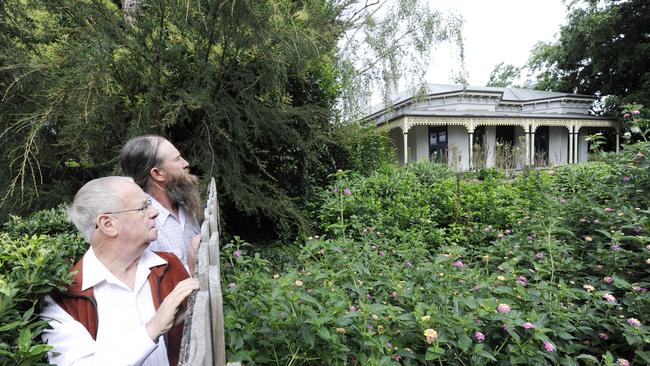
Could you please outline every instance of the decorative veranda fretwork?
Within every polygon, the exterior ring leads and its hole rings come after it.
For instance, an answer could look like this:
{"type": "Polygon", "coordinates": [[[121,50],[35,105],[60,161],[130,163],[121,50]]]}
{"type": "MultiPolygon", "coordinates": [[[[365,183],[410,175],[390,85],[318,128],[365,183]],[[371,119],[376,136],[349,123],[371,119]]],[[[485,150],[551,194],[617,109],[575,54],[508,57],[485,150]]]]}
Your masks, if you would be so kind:
{"type": "Polygon", "coordinates": [[[464,117],[428,117],[406,116],[394,120],[377,127],[381,130],[391,130],[395,128],[400,128],[403,132],[407,132],[411,127],[419,125],[439,126],[443,125],[458,126],[463,126],[467,129],[468,133],[473,133],[475,128],[479,126],[520,126],[527,132],[529,127],[531,132],[535,132],[538,126],[555,126],[566,127],[570,132],[577,133],[582,127],[602,127],[615,128],[618,134],[620,126],[616,121],[601,119],[568,119],[528,118],[514,118],[464,117]]]}

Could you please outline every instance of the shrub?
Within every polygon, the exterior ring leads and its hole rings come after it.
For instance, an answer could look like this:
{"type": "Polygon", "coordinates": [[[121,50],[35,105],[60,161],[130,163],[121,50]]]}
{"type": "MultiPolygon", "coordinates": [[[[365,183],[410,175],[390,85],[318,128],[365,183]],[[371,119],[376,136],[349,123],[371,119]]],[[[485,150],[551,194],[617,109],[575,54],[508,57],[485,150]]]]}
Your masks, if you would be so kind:
{"type": "Polygon", "coordinates": [[[49,346],[41,343],[40,335],[47,323],[38,319],[40,300],[55,287],[61,287],[70,280],[68,269],[87,248],[81,237],[66,224],[64,209],[58,209],[38,212],[25,219],[13,217],[4,226],[6,233],[0,233],[0,364],[25,365],[42,364],[49,346]],[[52,235],[34,234],[38,232],[44,232],[52,235]]]}

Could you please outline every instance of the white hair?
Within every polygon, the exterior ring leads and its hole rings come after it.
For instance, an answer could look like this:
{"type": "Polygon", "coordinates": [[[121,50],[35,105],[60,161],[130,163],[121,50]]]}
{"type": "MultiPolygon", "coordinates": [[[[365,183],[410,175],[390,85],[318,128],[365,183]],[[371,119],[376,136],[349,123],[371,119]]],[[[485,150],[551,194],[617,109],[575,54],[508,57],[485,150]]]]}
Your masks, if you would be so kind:
{"type": "Polygon", "coordinates": [[[92,180],[86,183],[76,194],[72,204],[68,209],[68,218],[76,227],[79,230],[86,242],[91,243],[91,236],[96,227],[96,220],[97,216],[103,213],[115,211],[122,209],[122,200],[119,193],[116,189],[117,184],[121,182],[128,182],[133,183],[133,179],[129,177],[114,176],[110,176],[92,180]]]}

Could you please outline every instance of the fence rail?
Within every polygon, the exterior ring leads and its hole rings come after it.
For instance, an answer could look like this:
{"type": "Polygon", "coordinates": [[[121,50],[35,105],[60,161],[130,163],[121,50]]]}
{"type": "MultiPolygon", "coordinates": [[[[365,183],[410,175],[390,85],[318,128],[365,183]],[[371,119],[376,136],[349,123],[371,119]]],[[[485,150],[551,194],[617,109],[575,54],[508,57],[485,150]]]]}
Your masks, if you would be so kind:
{"type": "Polygon", "coordinates": [[[220,221],[215,179],[212,178],[208,188],[208,196],[201,231],[201,243],[197,257],[197,267],[196,271],[200,286],[198,291],[194,292],[189,299],[189,305],[186,315],[179,360],[179,365],[193,366],[198,365],[230,366],[241,365],[240,361],[226,364],[223,301],[221,286],[219,226],[220,221]]]}

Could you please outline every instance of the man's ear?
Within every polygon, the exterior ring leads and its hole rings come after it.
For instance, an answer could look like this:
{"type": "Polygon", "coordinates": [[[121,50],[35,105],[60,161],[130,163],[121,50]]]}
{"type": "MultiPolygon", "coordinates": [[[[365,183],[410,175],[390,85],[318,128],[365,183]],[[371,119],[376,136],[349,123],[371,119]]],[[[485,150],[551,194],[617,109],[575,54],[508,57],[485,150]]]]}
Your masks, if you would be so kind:
{"type": "Polygon", "coordinates": [[[96,230],[100,230],[105,235],[112,237],[116,236],[118,233],[118,229],[114,224],[113,220],[110,219],[109,215],[99,215],[96,221],[96,230]]]}
{"type": "Polygon", "coordinates": [[[161,169],[157,167],[153,167],[149,172],[150,178],[155,182],[161,182],[165,181],[165,177],[161,169]]]}

